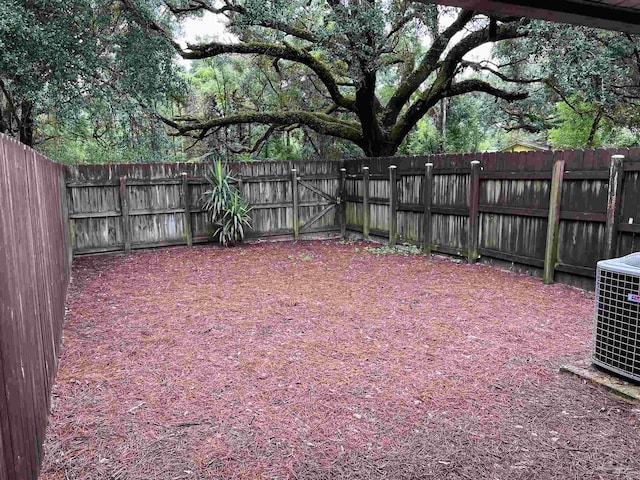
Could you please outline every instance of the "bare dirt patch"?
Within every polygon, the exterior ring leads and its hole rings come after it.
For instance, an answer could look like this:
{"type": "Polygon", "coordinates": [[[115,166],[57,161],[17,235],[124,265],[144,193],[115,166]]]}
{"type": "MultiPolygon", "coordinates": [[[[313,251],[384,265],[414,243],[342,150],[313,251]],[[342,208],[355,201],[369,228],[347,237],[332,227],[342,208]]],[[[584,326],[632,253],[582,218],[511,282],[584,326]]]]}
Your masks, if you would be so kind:
{"type": "Polygon", "coordinates": [[[74,262],[74,282],[47,440],[42,479],[363,478],[559,478],[640,478],[638,410],[583,382],[558,372],[559,364],[588,356],[592,326],[593,294],[561,285],[545,286],[537,279],[481,265],[472,266],[442,257],[378,255],[364,251],[365,244],[344,245],[333,242],[259,243],[230,249],[208,246],[137,252],[131,256],[82,257],[74,262]]]}

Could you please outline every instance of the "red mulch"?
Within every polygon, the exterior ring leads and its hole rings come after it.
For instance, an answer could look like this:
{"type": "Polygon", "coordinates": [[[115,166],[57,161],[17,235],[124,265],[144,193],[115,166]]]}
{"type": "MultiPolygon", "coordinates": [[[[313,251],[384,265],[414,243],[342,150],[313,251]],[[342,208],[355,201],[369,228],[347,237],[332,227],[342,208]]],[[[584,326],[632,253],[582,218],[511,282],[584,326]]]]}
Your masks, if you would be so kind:
{"type": "Polygon", "coordinates": [[[367,478],[422,478],[499,479],[640,478],[639,410],[577,379],[558,372],[559,364],[589,356],[594,293],[560,285],[544,286],[540,280],[486,266],[456,263],[445,257],[377,255],[363,251],[366,244],[344,245],[334,242],[258,243],[229,249],[207,246],[138,252],[130,255],[76,258],[63,349],[46,444],[42,479],[367,478]]]}

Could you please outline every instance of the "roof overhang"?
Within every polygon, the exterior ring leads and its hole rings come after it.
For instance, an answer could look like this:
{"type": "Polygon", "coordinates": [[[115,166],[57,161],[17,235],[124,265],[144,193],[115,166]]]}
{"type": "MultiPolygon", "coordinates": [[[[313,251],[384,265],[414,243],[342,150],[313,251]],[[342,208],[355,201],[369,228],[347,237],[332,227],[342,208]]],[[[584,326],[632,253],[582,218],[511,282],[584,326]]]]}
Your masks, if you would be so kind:
{"type": "Polygon", "coordinates": [[[436,3],[461,7],[467,9],[513,16],[524,16],[558,22],[589,26],[599,28],[640,34],[640,1],[620,0],[559,0],[549,1],[527,0],[502,1],[490,0],[438,0],[436,3]]]}

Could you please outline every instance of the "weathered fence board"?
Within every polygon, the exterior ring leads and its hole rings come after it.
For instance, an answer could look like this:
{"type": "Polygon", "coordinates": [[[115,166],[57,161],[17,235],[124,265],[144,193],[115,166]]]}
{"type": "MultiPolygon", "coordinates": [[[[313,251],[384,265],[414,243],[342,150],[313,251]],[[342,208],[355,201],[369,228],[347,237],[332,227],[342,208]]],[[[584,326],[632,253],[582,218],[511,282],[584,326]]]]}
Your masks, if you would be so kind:
{"type": "MultiPolygon", "coordinates": [[[[130,165],[77,166],[67,168],[67,193],[70,210],[73,249],[76,254],[124,250],[128,239],[132,248],[184,244],[211,240],[215,230],[202,210],[201,197],[208,187],[206,176],[212,166],[207,164],[140,164],[130,165]],[[119,178],[125,178],[125,191],[120,195],[119,178]],[[128,209],[123,211],[122,198],[126,198],[128,209]],[[126,234],[125,224],[129,226],[130,238],[126,234]]],[[[294,212],[292,182],[292,162],[248,162],[244,163],[230,163],[228,167],[240,190],[252,207],[251,216],[252,226],[247,232],[247,237],[264,237],[278,235],[294,235],[294,212]]],[[[297,185],[297,223],[301,234],[340,231],[336,212],[341,162],[295,162],[297,185]]]]}
{"type": "Polygon", "coordinates": [[[37,477],[50,402],[49,397],[56,370],[63,323],[66,291],[69,280],[71,259],[67,245],[68,237],[68,222],[65,217],[63,168],[15,141],[0,134],[0,479],[29,479],[37,477]]]}
{"type": "MultiPolygon", "coordinates": [[[[336,233],[341,230],[341,209],[344,204],[346,230],[389,239],[389,229],[397,228],[397,242],[419,245],[426,249],[475,259],[478,255],[540,268],[547,262],[548,276],[552,278],[555,271],[593,277],[596,261],[608,253],[603,247],[607,227],[610,161],[614,153],[625,155],[622,169],[620,195],[617,199],[614,251],[620,255],[638,249],[640,230],[640,208],[637,201],[640,188],[640,149],[549,152],[503,153],[352,159],[342,162],[262,162],[229,164],[242,192],[253,207],[251,236],[294,235],[294,182],[297,199],[295,210],[298,234],[327,231],[336,233]],[[557,199],[556,214],[550,237],[549,222],[552,174],[556,160],[561,158],[564,163],[557,199]],[[425,163],[433,164],[429,189],[431,202],[424,202],[425,163]],[[471,183],[471,163],[479,160],[481,167],[477,180],[471,183]],[[346,167],[344,196],[340,191],[340,167],[346,167]],[[390,188],[390,168],[396,166],[396,189],[390,188]],[[556,239],[554,246],[547,248],[549,238],[556,239]],[[368,187],[365,194],[365,170],[368,187]],[[478,191],[471,196],[472,187],[478,191]]],[[[132,248],[156,245],[189,243],[189,226],[184,210],[189,210],[191,234],[194,242],[210,240],[213,229],[201,209],[199,199],[208,186],[204,178],[209,166],[201,164],[173,164],[169,165],[123,165],[73,168],[66,173],[75,252],[123,250],[125,239],[117,179],[126,176],[132,248]],[[189,204],[185,207],[181,173],[187,173],[189,204]]]]}
{"type": "Polygon", "coordinates": [[[468,243],[470,204],[470,167],[473,160],[481,161],[479,185],[477,238],[478,252],[481,256],[540,268],[544,266],[547,242],[553,166],[558,158],[564,161],[557,219],[557,249],[549,250],[550,276],[555,271],[594,278],[596,261],[608,255],[604,248],[609,188],[609,166],[613,154],[624,155],[614,243],[614,255],[622,255],[640,249],[640,149],[599,150],[484,154],[364,159],[346,160],[345,165],[352,180],[349,190],[349,228],[355,232],[363,231],[363,167],[369,167],[370,187],[371,233],[379,237],[389,237],[389,182],[387,172],[390,165],[397,165],[398,189],[398,225],[399,241],[414,244],[428,243],[434,251],[467,256],[468,243]],[[426,163],[433,163],[430,205],[425,205],[422,182],[426,163]],[[432,220],[428,226],[423,222],[426,215],[432,220]]]}

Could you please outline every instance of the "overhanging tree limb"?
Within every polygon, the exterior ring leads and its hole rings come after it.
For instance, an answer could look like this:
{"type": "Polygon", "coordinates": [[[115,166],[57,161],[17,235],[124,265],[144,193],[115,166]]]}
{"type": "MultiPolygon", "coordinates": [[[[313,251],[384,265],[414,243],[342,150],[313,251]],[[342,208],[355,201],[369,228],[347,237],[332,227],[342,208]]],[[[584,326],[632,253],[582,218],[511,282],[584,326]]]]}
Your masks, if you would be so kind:
{"type": "Polygon", "coordinates": [[[524,92],[512,92],[498,88],[485,81],[477,79],[470,79],[451,84],[445,89],[426,96],[420,99],[413,104],[397,123],[391,133],[393,139],[399,139],[404,138],[417,122],[421,118],[425,115],[428,110],[434,106],[442,99],[474,92],[482,92],[509,101],[521,100],[527,98],[528,93],[524,92]]]}
{"type": "Polygon", "coordinates": [[[231,125],[252,123],[268,125],[287,126],[298,124],[304,125],[319,133],[336,137],[358,143],[361,138],[361,132],[359,126],[356,122],[342,120],[322,112],[291,111],[283,112],[254,112],[231,115],[199,122],[189,122],[185,124],[157,115],[159,119],[172,128],[180,135],[187,135],[194,132],[199,132],[199,136],[205,135],[208,130],[219,127],[231,125]]]}
{"type": "Polygon", "coordinates": [[[530,84],[543,82],[546,79],[542,78],[517,78],[508,76],[501,73],[491,68],[487,65],[483,63],[479,62],[474,62],[463,60],[459,63],[461,67],[467,67],[472,69],[476,71],[485,71],[490,73],[497,77],[506,82],[520,84],[530,84]]]}
{"type": "Polygon", "coordinates": [[[255,54],[287,60],[305,65],[313,71],[324,84],[333,101],[338,105],[352,111],[354,107],[354,99],[343,96],[339,89],[338,82],[327,65],[314,57],[307,51],[288,45],[263,42],[253,42],[229,44],[214,42],[205,44],[195,45],[188,44],[187,50],[179,49],[180,55],[185,59],[193,60],[209,58],[224,54],[255,54]]]}
{"type": "Polygon", "coordinates": [[[396,121],[401,110],[420,86],[437,67],[438,61],[455,34],[459,33],[464,27],[473,17],[475,12],[466,10],[462,10],[454,22],[441,34],[436,37],[428,52],[424,57],[417,68],[410,74],[406,78],[398,88],[387,104],[382,122],[385,126],[389,127],[396,121]]]}

